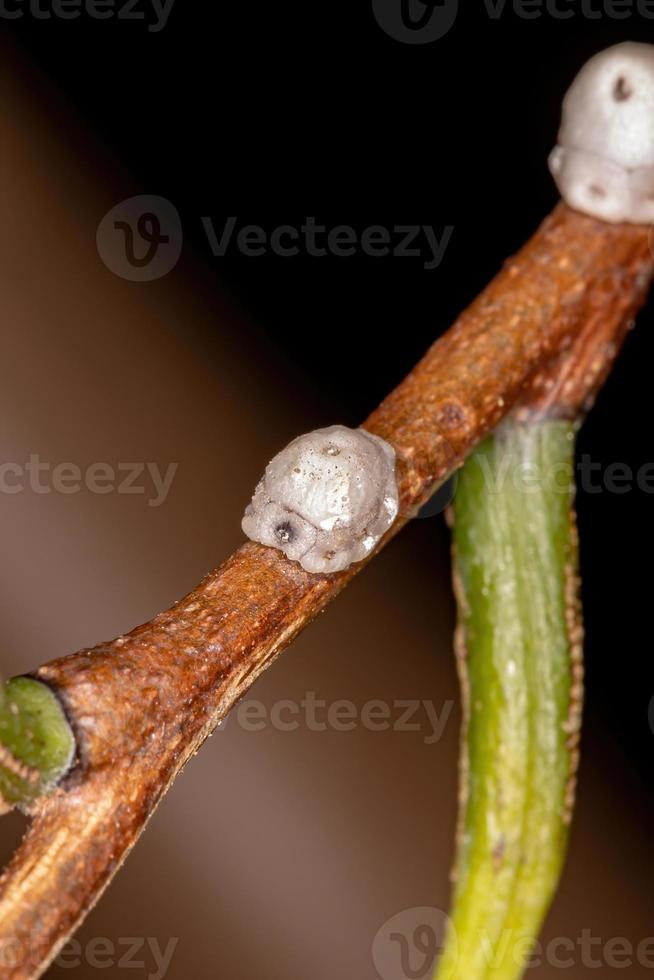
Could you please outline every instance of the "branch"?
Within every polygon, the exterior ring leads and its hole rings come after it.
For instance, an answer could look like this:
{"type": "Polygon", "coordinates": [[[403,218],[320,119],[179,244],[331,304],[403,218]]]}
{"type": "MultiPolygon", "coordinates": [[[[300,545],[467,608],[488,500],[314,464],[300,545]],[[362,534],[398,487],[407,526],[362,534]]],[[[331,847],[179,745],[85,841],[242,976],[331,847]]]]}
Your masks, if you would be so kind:
{"type": "MultiPolygon", "coordinates": [[[[24,979],[39,976],[99,897],[143,829],[151,813],[179,771],[252,682],[345,585],[364,563],[332,576],[311,575],[273,550],[248,542],[174,607],[124,637],[40,667],[35,675],[59,694],[77,738],[78,762],[53,795],[38,801],[30,828],[0,881],[0,946],[4,945],[6,966],[0,968],[0,977],[24,979]]],[[[367,420],[364,427],[388,440],[397,451],[401,515],[381,545],[407,521],[475,446],[539,380],[540,373],[593,322],[618,341],[643,300],[653,270],[646,227],[607,225],[559,205],[536,233],[398,387],[367,420]]],[[[596,353],[603,365],[613,356],[606,345],[596,353]]]]}

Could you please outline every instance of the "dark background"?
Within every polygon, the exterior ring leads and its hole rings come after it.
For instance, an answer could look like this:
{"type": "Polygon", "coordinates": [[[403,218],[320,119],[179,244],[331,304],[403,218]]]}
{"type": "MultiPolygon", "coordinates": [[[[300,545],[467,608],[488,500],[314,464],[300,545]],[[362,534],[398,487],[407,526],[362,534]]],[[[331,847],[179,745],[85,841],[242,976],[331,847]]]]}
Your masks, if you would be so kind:
{"type": "MultiPolygon", "coordinates": [[[[75,184],[76,167],[106,202],[103,210],[88,210],[88,240],[104,211],[131,193],[160,194],[174,203],[183,219],[184,255],[164,288],[184,290],[189,312],[167,327],[167,343],[193,349],[211,374],[220,348],[241,364],[256,361],[257,411],[283,415],[276,442],[259,434],[242,482],[249,487],[266,457],[295,432],[335,421],[356,424],[404,374],[538,224],[558,198],[545,163],[556,136],[561,97],[582,63],[598,49],[624,39],[654,41],[654,22],[641,17],[588,19],[573,2],[574,17],[524,19],[508,8],[496,21],[488,17],[481,2],[467,2],[447,36],[426,45],[400,43],[381,30],[368,3],[212,4],[177,0],[165,29],[153,34],[140,22],[24,19],[4,24],[3,52],[14,95],[32,106],[38,126],[65,145],[69,160],[61,169],[40,158],[52,180],[75,184]],[[308,214],[329,227],[410,224],[455,226],[441,266],[428,272],[417,257],[244,257],[234,247],[220,260],[211,255],[199,216],[210,214],[219,227],[228,215],[271,229],[280,224],[300,225],[308,214]]],[[[634,488],[628,493],[580,493],[578,500],[587,636],[587,755],[610,798],[615,788],[651,823],[654,801],[648,704],[654,692],[651,649],[652,496],[634,488]]],[[[635,469],[654,460],[651,426],[652,303],[648,304],[581,436],[578,450],[605,466],[618,461],[635,469]]],[[[438,518],[408,528],[407,560],[415,561],[415,582],[430,574],[429,539],[436,549],[445,619],[443,645],[449,644],[446,531],[438,518]]],[[[166,305],[157,283],[129,285],[139,304],[166,305]]],[[[78,370],[91,376],[74,335],[59,335],[57,351],[65,359],[67,342],[78,370]]],[[[79,285],[79,270],[73,264],[56,285],[64,308],[79,285]]],[[[588,860],[612,863],[611,841],[603,840],[588,860]]],[[[196,564],[191,560],[179,589],[192,587],[196,564]]],[[[56,248],[57,220],[48,216],[48,233],[56,248]]],[[[152,605],[166,605],[166,590],[152,593],[152,605]]],[[[220,491],[232,478],[230,469],[214,484],[220,491]]],[[[102,398],[108,412],[113,394],[109,383],[102,398]]],[[[174,428],[174,395],[165,416],[174,428]]],[[[395,847],[391,838],[380,844],[382,855],[395,847]]],[[[225,397],[224,414],[240,410],[225,397]]],[[[314,956],[321,956],[320,937],[313,937],[314,956]]],[[[3,199],[12,199],[12,185],[4,182],[3,199]]],[[[116,327],[113,341],[120,346],[123,331],[116,327]]],[[[147,342],[157,345],[156,323],[147,342]]]]}

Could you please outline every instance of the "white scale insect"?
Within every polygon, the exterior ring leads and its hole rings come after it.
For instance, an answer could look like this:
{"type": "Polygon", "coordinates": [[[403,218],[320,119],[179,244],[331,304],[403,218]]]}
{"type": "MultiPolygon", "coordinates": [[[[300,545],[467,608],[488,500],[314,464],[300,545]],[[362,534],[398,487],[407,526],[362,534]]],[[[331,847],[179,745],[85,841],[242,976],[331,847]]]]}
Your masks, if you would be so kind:
{"type": "Polygon", "coordinates": [[[558,144],[550,155],[549,166],[563,198],[570,207],[609,222],[649,223],[654,220],[654,45],[626,42],[604,50],[589,60],[580,71],[564,98],[558,144]]]}
{"type": "Polygon", "coordinates": [[[335,425],[302,435],[295,439],[269,463],[242,520],[243,531],[251,540],[282,550],[288,558],[299,562],[305,570],[317,573],[339,572],[369,554],[398,515],[398,490],[395,475],[395,451],[386,441],[364,430],[335,425]]]}

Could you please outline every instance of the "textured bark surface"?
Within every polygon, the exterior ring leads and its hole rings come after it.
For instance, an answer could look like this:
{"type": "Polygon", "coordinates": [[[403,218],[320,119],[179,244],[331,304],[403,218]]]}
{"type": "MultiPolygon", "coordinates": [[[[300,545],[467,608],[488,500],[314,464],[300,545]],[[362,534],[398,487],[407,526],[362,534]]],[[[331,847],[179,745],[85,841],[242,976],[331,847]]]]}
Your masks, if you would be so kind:
{"type": "MultiPolygon", "coordinates": [[[[60,694],[79,743],[77,763],[54,794],[36,805],[30,828],[0,881],[0,977],[38,977],[101,894],[177,773],[257,676],[366,563],[329,577],[309,574],[277,552],[249,542],[207,577],[192,593],[149,623],[112,642],[47,664],[34,674],[60,694]]],[[[543,370],[591,328],[603,336],[596,372],[598,378],[613,357],[611,343],[618,344],[642,301],[653,271],[646,228],[607,225],[559,205],[527,245],[507,265],[400,385],[367,420],[364,427],[388,440],[397,449],[401,515],[384,541],[407,521],[473,448],[527,393],[543,390],[547,380],[543,370]]]]}

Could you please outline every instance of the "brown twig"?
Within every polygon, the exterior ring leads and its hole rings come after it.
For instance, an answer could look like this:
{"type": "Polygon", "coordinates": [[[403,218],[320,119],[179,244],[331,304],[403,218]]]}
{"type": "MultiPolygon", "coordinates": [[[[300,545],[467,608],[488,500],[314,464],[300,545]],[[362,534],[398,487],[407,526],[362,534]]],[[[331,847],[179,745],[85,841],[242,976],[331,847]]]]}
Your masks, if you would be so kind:
{"type": "MultiPolygon", "coordinates": [[[[38,803],[28,832],[0,881],[0,950],[5,952],[0,977],[27,978],[39,976],[97,899],[125,857],[172,780],[241,695],[305,625],[345,586],[362,565],[332,576],[311,575],[273,550],[249,542],[206,578],[191,594],[149,623],[109,643],[42,666],[35,674],[58,691],[76,732],[79,761],[54,795],[38,803]]],[[[365,427],[387,439],[397,449],[401,515],[387,537],[396,532],[537,380],[541,371],[594,322],[608,338],[620,336],[640,305],[653,272],[646,228],[606,225],[559,205],[527,244],[365,423],[365,427]]],[[[609,358],[608,347],[598,351],[603,365],[609,358]]]]}

